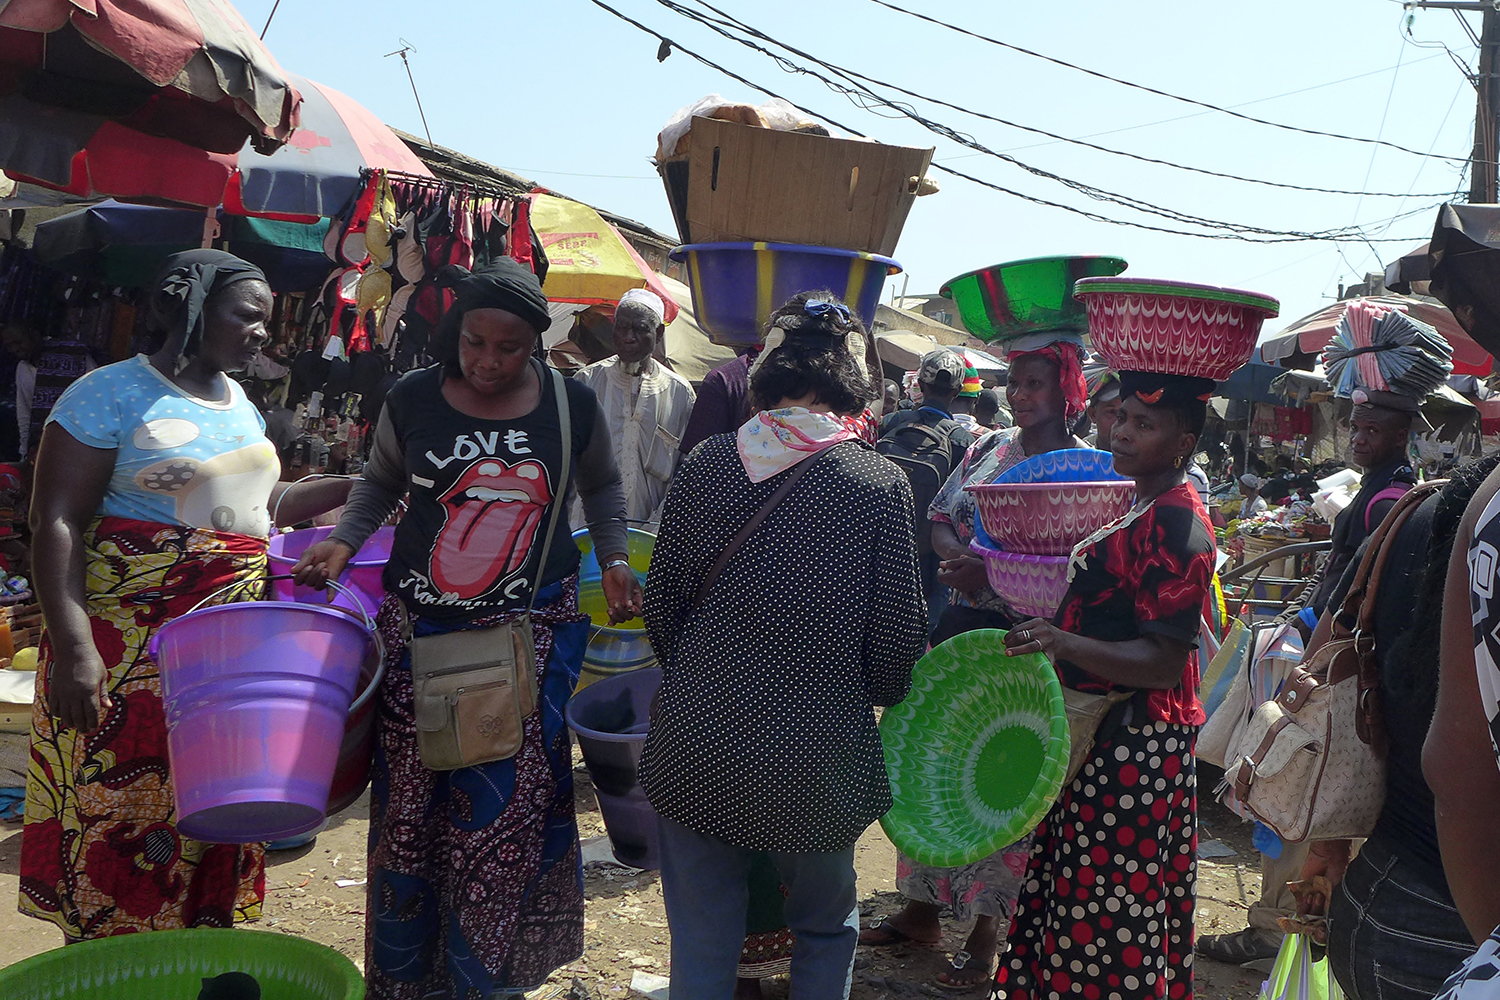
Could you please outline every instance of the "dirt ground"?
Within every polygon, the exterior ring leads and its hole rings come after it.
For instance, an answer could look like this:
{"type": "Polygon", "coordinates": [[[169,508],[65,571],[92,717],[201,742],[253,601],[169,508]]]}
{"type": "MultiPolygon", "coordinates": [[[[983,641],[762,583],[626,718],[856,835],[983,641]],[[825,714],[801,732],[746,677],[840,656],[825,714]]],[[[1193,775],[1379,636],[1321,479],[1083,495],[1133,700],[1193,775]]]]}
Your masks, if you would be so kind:
{"type": "MultiPolygon", "coordinates": [[[[611,861],[586,861],[586,954],[532,996],[536,1000],[629,1000],[643,996],[663,1000],[669,958],[668,931],[657,873],[622,868],[611,861]]],[[[258,927],[309,938],[341,951],[363,969],[364,884],[367,802],[363,800],[336,818],[311,847],[270,855],[265,915],[258,927]]],[[[1199,934],[1237,930],[1244,925],[1246,908],[1259,894],[1258,856],[1250,845],[1249,829],[1215,803],[1204,802],[1200,816],[1201,840],[1226,846],[1234,856],[1199,860],[1197,923],[1199,934]]],[[[968,927],[949,927],[940,948],[861,949],[856,961],[854,1000],[953,996],[931,984],[950,954],[961,946],[968,927]]],[[[21,825],[0,822],[0,968],[63,943],[59,932],[51,926],[19,915],[10,901],[17,899],[21,825]]],[[[876,825],[865,834],[855,851],[863,914],[893,913],[902,905],[894,884],[895,850],[876,825]]],[[[1255,1000],[1263,975],[1256,972],[1199,960],[1196,973],[1196,994],[1207,1000],[1255,1000]]],[[[577,768],[579,823],[587,858],[608,857],[604,829],[582,764],[577,768]]],[[[785,979],[763,984],[766,997],[783,998],[788,994],[785,979]]],[[[964,995],[983,996],[979,989],[964,995]]]]}

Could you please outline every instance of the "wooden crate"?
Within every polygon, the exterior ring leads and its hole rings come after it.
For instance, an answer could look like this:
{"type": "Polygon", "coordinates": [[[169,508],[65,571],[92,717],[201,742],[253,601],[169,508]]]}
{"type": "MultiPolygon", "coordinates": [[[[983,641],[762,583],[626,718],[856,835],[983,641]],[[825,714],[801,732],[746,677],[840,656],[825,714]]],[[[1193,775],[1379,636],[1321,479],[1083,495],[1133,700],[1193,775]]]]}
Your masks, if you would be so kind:
{"type": "Polygon", "coordinates": [[[42,612],[39,603],[33,600],[28,602],[1,608],[9,625],[14,649],[19,649],[39,646],[43,622],[42,612]]]}

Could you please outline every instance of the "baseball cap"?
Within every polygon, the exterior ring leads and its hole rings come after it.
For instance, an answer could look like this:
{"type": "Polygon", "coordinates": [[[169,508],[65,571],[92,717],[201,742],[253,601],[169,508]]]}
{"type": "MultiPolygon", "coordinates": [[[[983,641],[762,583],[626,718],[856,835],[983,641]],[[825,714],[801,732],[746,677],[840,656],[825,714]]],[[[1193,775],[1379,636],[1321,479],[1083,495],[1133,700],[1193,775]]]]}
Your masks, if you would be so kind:
{"type": "Polygon", "coordinates": [[[964,379],[965,367],[962,357],[944,347],[927,353],[921,358],[918,374],[918,381],[944,390],[960,387],[964,379]]]}

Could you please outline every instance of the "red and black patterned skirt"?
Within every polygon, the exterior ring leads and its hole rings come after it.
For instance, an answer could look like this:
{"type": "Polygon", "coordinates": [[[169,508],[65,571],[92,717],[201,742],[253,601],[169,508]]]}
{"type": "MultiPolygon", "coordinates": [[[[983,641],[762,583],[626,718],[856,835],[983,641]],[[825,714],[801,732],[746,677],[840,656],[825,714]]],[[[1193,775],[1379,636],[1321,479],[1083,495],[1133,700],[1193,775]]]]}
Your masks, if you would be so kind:
{"type": "Polygon", "coordinates": [[[1093,755],[1038,828],[1024,884],[990,1000],[1037,1000],[1057,996],[1099,1000],[1138,1000],[1146,997],[1188,1000],[1192,997],[1193,930],[1197,841],[1194,748],[1198,727],[1157,722],[1138,728],[1123,727],[1093,755]]]}

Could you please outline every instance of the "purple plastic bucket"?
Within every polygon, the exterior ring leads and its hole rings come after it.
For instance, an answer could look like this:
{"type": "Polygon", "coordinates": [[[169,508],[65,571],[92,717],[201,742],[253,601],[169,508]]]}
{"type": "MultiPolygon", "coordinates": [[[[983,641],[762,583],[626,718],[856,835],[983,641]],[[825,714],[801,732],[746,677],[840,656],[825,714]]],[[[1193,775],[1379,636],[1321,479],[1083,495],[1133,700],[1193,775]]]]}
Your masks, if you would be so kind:
{"type": "Polygon", "coordinates": [[[363,669],[380,654],[369,624],[335,607],[279,602],[246,602],[196,609],[163,625],[152,639],[149,650],[161,676],[178,828],[183,835],[209,843],[250,843],[283,839],[310,830],[323,823],[347,722],[363,669]]]}
{"type": "MultiPolygon", "coordinates": [[[[372,616],[377,613],[386,593],[382,580],[383,570],[390,557],[395,528],[387,526],[378,529],[351,559],[337,581],[356,594],[365,612],[372,616]]],[[[333,530],[332,525],[298,530],[278,535],[271,539],[268,553],[272,575],[287,575],[307,548],[326,539],[333,530]]],[[[289,580],[274,580],[272,584],[272,596],[275,601],[323,605],[329,603],[322,589],[297,586],[289,580]]],[[[331,603],[355,611],[354,601],[342,594],[337,594],[331,603]]]]}
{"type": "Polygon", "coordinates": [[[650,704],[662,682],[661,668],[644,668],[600,680],[573,695],[564,711],[569,728],[577,735],[615,858],[624,865],[642,869],[659,869],[658,816],[637,780],[638,765],[648,734],[650,704]]]}

